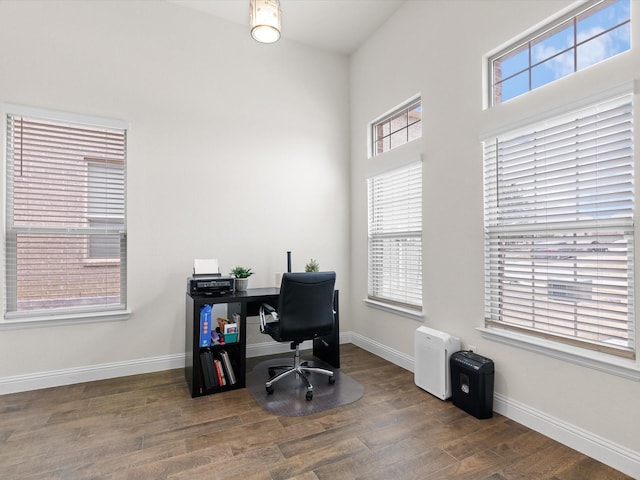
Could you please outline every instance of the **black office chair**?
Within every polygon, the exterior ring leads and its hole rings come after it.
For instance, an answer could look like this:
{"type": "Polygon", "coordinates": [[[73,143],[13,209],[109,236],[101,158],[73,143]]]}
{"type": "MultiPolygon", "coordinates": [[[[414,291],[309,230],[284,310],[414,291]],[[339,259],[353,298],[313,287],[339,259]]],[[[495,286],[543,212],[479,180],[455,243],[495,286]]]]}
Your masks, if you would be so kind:
{"type": "Polygon", "coordinates": [[[334,329],[333,297],[336,276],[335,272],[313,272],[309,273],[283,273],[277,310],[265,303],[260,308],[261,332],[269,335],[278,342],[291,342],[291,349],[295,350],[293,365],[269,367],[269,379],[265,385],[268,394],[272,394],[274,390],[273,384],[286,376],[296,373],[306,385],[306,400],[313,400],[313,387],[308,378],[308,374],[317,373],[328,376],[330,385],[335,383],[334,372],[320,368],[310,367],[306,361],[301,363],[299,345],[304,341],[327,335],[334,329]],[[276,374],[281,368],[285,371],[276,374]],[[269,315],[273,321],[267,321],[269,315]]]}

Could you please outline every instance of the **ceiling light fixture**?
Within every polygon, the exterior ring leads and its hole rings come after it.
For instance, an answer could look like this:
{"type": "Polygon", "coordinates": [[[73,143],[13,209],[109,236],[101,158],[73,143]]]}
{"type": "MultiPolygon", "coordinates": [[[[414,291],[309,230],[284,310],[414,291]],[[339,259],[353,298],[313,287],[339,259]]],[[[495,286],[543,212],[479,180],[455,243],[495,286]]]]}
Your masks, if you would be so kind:
{"type": "Polygon", "coordinates": [[[263,43],[274,43],[280,38],[281,30],[281,13],[279,0],[250,0],[250,25],[252,37],[257,41],[263,43]]]}

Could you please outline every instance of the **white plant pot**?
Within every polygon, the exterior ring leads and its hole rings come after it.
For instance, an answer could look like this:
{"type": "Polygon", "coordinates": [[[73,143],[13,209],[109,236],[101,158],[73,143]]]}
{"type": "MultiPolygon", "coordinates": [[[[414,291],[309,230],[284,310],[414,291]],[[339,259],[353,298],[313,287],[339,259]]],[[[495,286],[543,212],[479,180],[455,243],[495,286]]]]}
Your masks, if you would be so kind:
{"type": "Polygon", "coordinates": [[[246,291],[248,286],[248,278],[236,278],[235,281],[235,289],[238,291],[246,291]]]}

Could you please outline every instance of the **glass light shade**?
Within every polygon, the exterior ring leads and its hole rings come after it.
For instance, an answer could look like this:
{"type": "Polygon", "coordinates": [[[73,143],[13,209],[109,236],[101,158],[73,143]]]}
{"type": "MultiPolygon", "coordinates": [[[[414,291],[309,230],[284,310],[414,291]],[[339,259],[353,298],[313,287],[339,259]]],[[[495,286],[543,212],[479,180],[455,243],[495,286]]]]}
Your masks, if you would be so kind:
{"type": "Polygon", "coordinates": [[[262,43],[271,43],[275,42],[280,38],[281,24],[281,13],[279,0],[250,0],[250,22],[251,34],[254,39],[262,43]]]}

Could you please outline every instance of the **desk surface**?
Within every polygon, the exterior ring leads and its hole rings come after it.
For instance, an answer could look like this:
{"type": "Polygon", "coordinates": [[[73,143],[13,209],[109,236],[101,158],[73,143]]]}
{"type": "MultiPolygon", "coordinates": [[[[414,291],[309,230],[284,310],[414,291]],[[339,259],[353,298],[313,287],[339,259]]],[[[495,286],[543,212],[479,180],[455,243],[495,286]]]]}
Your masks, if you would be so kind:
{"type": "Polygon", "coordinates": [[[272,287],[265,288],[251,288],[244,291],[235,291],[233,296],[242,297],[250,297],[270,295],[279,295],[280,291],[280,288],[272,287]]]}
{"type": "Polygon", "coordinates": [[[189,294],[195,299],[204,300],[208,303],[228,303],[236,301],[255,301],[263,298],[276,297],[280,295],[280,288],[270,287],[266,288],[251,288],[244,291],[234,291],[223,294],[189,294]]]}

